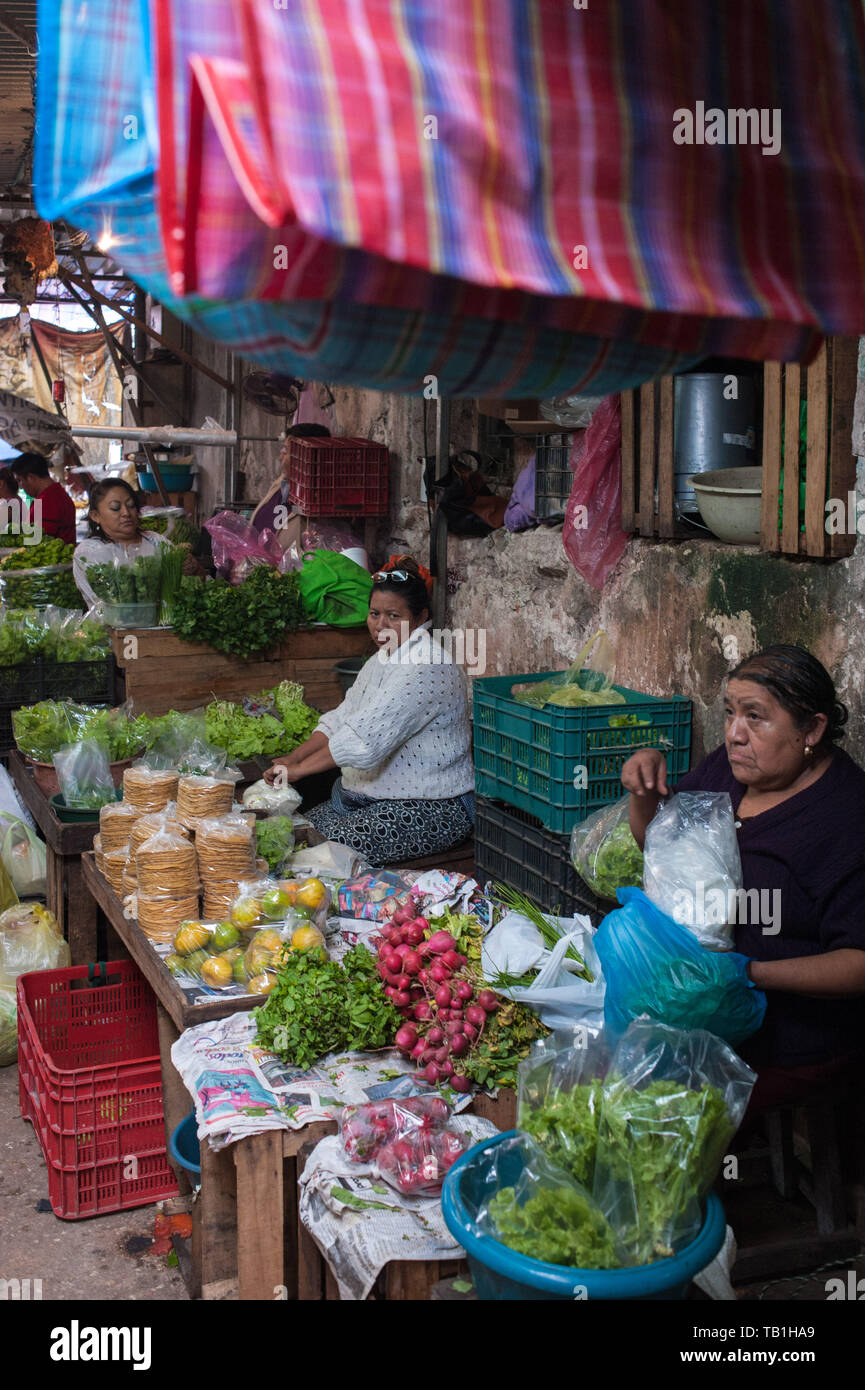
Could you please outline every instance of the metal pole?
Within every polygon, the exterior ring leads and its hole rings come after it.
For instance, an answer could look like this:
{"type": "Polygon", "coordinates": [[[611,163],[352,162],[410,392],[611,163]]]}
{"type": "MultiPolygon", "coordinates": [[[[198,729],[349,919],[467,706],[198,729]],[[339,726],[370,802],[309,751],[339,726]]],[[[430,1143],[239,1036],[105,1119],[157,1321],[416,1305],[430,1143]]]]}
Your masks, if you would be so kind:
{"type": "Polygon", "coordinates": [[[161,445],[166,447],[177,444],[233,448],[237,442],[237,433],[231,430],[217,432],[189,427],[159,426],[84,426],[70,425],[69,432],[74,436],[91,438],[124,439],[161,445]]]}

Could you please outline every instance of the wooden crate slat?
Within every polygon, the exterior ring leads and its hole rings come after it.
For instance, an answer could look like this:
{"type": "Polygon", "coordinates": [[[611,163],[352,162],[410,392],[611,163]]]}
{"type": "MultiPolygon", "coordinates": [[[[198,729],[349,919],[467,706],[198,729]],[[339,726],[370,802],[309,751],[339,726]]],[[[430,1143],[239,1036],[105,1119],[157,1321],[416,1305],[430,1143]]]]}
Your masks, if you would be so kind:
{"type": "Polygon", "coordinates": [[[640,387],[640,405],[639,482],[639,533],[643,536],[654,536],[655,529],[655,382],[649,382],[640,387]]]}
{"type": "Polygon", "coordinates": [[[674,505],[674,442],[673,431],[674,409],[674,378],[668,375],[659,381],[659,422],[658,445],[658,535],[663,538],[672,538],[675,528],[674,505]]]}
{"type": "MultiPolygon", "coordinates": [[[[830,421],[829,456],[830,496],[843,500],[846,509],[849,493],[856,491],[856,458],[853,452],[852,437],[853,413],[857,382],[858,352],[858,337],[832,338],[829,343],[831,417],[830,421]]],[[[856,542],[855,530],[851,533],[827,534],[827,552],[833,556],[846,556],[852,552],[856,542]]],[[[856,521],[854,501],[852,522],[856,521]]]]}
{"type": "Polygon", "coordinates": [[[784,441],[783,464],[783,513],[781,539],[781,549],[789,554],[797,552],[799,540],[799,448],[801,391],[802,385],[801,370],[798,364],[790,363],[786,365],[784,385],[784,441]]]}
{"type": "Polygon", "coordinates": [[[761,522],[761,545],[764,550],[777,551],[780,547],[780,539],[778,531],[778,515],[781,451],[782,384],[782,368],[780,363],[770,362],[764,365],[763,402],[763,437],[762,448],[763,488],[761,522]]]}
{"type": "Polygon", "coordinates": [[[622,529],[631,533],[635,528],[635,469],[636,449],[635,426],[635,391],[626,391],[621,393],[621,426],[622,442],[621,446],[622,468],[622,529]]]}
{"type": "Polygon", "coordinates": [[[824,341],[814,361],[807,369],[807,427],[805,533],[807,554],[821,558],[826,553],[825,502],[828,461],[828,435],[829,393],[827,345],[824,341]]]}

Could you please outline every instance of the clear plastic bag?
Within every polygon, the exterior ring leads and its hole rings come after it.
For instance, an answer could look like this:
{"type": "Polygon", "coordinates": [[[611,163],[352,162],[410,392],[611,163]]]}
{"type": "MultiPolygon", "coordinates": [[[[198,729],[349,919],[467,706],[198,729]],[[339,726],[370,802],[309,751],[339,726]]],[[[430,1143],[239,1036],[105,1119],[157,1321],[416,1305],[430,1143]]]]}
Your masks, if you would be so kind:
{"type": "Polygon", "coordinates": [[[589,1190],[593,1182],[598,1121],[603,1083],[611,1059],[605,1036],[586,1040],[586,1046],[576,1045],[579,1034],[569,1046],[561,1047],[562,1035],[555,1035],[537,1044],[531,1056],[518,1067],[518,1128],[537,1143],[551,1162],[589,1190]]]}
{"type": "Polygon", "coordinates": [[[550,1161],[541,1147],[527,1134],[517,1134],[491,1147],[476,1218],[480,1231],[528,1258],[577,1270],[615,1268],[624,1263],[615,1232],[588,1190],[550,1161]]]}
{"type": "Polygon", "coordinates": [[[451,1117],[451,1109],[440,1096],[420,1096],[385,1100],[357,1106],[351,1105],[345,1106],[340,1117],[340,1135],[346,1154],[353,1162],[366,1163],[376,1160],[382,1148],[416,1130],[437,1131],[445,1128],[451,1117]]]}
{"type": "Polygon", "coordinates": [[[602,706],[624,704],[626,698],[612,686],[616,663],[615,652],[602,628],[589,639],[570,668],[546,680],[513,686],[512,695],[519,702],[540,709],[548,705],[564,707],[602,706]]]}
{"type": "MultiPolygon", "coordinates": [[[[46,891],[47,853],[46,846],[33,829],[24,821],[0,811],[0,861],[14,893],[20,898],[42,896],[46,891]]],[[[0,906],[5,909],[15,901],[3,902],[4,890],[0,895],[0,906]]]]}
{"type": "Polygon", "coordinates": [[[544,399],[540,400],[540,411],[543,418],[565,429],[586,429],[605,398],[600,397],[575,394],[544,399]]]}
{"type": "Polygon", "coordinates": [[[258,856],[265,860],[271,873],[281,875],[287,871],[291,861],[295,842],[294,827],[290,816],[282,815],[272,815],[258,820],[256,824],[256,847],[258,856]]]}
{"type": "Polygon", "coordinates": [[[9,908],[0,915],[0,988],[14,988],[19,976],[34,971],[62,968],[70,964],[70,950],[52,913],[39,903],[22,903],[9,908]]]}
{"type": "Polygon", "coordinates": [[[171,769],[182,775],[216,775],[226,770],[227,756],[224,750],[210,743],[207,738],[205,709],[201,707],[194,710],[181,712],[173,711],[165,719],[165,725],[148,750],[146,757],[146,765],[159,770],[171,769]]]}
{"type": "Polygon", "coordinates": [[[447,1172],[471,1145],[471,1138],[467,1133],[448,1128],[428,1129],[422,1127],[412,1129],[379,1150],[376,1160],[376,1168],[381,1177],[397,1190],[407,1196],[433,1195],[439,1192],[447,1172]]]}
{"type": "Polygon", "coordinates": [[[742,868],[729,793],[686,792],[675,795],[659,808],[646,830],[643,888],[648,898],[680,925],[688,928],[707,949],[721,951],[733,948],[733,925],[737,916],[738,892],[742,887],[742,868]]]}
{"type": "Polygon", "coordinates": [[[669,1256],[696,1236],[702,1224],[702,1200],[715,1180],[728,1145],[745,1112],[757,1075],[719,1038],[699,1029],[680,1030],[640,1020],[633,1022],[615,1050],[604,1086],[599,1118],[593,1195],[634,1263],[641,1264],[669,1256]]]}
{"type": "Polygon", "coordinates": [[[302,800],[302,795],[292,786],[270,786],[263,778],[246,788],[242,797],[243,806],[252,810],[265,810],[272,813],[291,816],[298,808],[302,800]]]}
{"type": "Polygon", "coordinates": [[[588,918],[557,921],[562,934],[551,950],[545,947],[536,926],[520,914],[512,911],[487,934],[482,947],[482,971],[499,993],[535,1010],[544,1024],[551,1028],[574,1028],[582,1026],[596,1032],[602,1027],[605,989],[599,962],[594,949],[592,928],[588,918]],[[536,968],[538,972],[529,984],[506,983],[497,976],[518,976],[536,968]],[[573,945],[592,978],[587,980],[580,964],[567,954],[573,945]]]}
{"type": "Polygon", "coordinates": [[[660,911],[639,888],[619,889],[620,908],[605,916],[595,936],[595,946],[603,968],[606,985],[605,1023],[616,1035],[624,1032],[632,1020],[643,1014],[662,1023],[683,1028],[704,1029],[735,1045],[759,1029],[766,1011],[766,997],[747,976],[748,958],[736,952],[715,952],[706,950],[691,933],[660,911]]]}
{"type": "Polygon", "coordinates": [[[138,847],[135,857],[135,871],[137,875],[139,893],[149,896],[165,896],[183,898],[197,894],[200,886],[196,850],[190,840],[180,835],[165,830],[159,831],[138,847]]]}
{"type": "Polygon", "coordinates": [[[15,1061],[17,1054],[17,1008],[16,993],[14,989],[0,987],[0,1068],[10,1065],[15,1061]]]}
{"type": "Polygon", "coordinates": [[[630,831],[629,818],[630,795],[626,795],[614,803],[594,813],[573,828],[571,838],[571,861],[588,887],[600,897],[615,901],[618,887],[643,886],[643,854],[630,831]]]}
{"type": "Polygon", "coordinates": [[[53,761],[66,807],[72,809],[90,809],[98,812],[102,806],[116,800],[116,791],[111,772],[107,746],[95,739],[86,739],[60,750],[53,754],[53,761]]]}

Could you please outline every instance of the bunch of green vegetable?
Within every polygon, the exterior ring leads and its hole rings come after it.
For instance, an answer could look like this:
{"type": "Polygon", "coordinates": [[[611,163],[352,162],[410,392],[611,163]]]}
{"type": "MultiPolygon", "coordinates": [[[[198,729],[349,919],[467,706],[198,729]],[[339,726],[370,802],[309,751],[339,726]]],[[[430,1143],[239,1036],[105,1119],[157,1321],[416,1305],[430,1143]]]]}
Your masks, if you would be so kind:
{"type": "Polygon", "coordinates": [[[148,556],[139,556],[130,563],[108,563],[87,565],[85,572],[87,580],[97,597],[109,603],[124,604],[158,603],[160,596],[162,558],[160,554],[148,556]]]}
{"type": "Polygon", "coordinates": [[[619,1264],[614,1233],[604,1217],[585,1195],[570,1185],[541,1187],[520,1206],[514,1187],[501,1188],[489,1202],[488,1211],[497,1238],[504,1244],[529,1258],[573,1268],[594,1269],[616,1268],[619,1264]]]}
{"type": "Polygon", "coordinates": [[[537,1142],[551,1161],[565,1171],[579,1183],[590,1186],[593,1178],[597,1140],[598,1117],[602,1094],[602,1083],[596,1080],[587,1084],[575,1085],[569,1089],[551,1088],[540,1103],[529,1105],[521,1099],[518,1121],[519,1128],[537,1142]]]}
{"type": "Polygon", "coordinates": [[[587,844],[576,866],[587,885],[600,897],[616,900],[617,888],[627,886],[641,886],[643,879],[643,854],[634,838],[627,821],[622,821],[601,838],[595,849],[587,844]]]}
{"type": "Polygon", "coordinates": [[[110,650],[110,638],[103,625],[80,612],[48,608],[45,612],[34,609],[6,609],[0,624],[0,670],[6,670],[35,661],[39,657],[46,661],[69,662],[85,662],[101,660],[110,650]]]}
{"type": "Polygon", "coordinates": [[[266,859],[270,872],[279,876],[285,868],[293,853],[295,840],[293,822],[289,816],[278,815],[256,821],[256,840],[258,856],[266,859]]]}
{"type": "Polygon", "coordinates": [[[657,1080],[638,1091],[624,1078],[605,1083],[599,1122],[594,1194],[616,1226],[625,1245],[639,1264],[672,1255],[677,1231],[698,1218],[699,1203],[716,1174],[734,1128],[722,1092],[707,1083],[697,1090],[675,1081],[657,1080]]]}
{"type": "Polygon", "coordinates": [[[81,705],[71,701],[54,701],[48,700],[14,711],[12,715],[13,730],[16,742],[21,752],[37,761],[49,763],[59,749],[86,739],[96,740],[107,746],[110,761],[121,761],[136,755],[143,747],[146,718],[129,719],[123,710],[81,705]]]}
{"type": "Polygon", "coordinates": [[[75,547],[55,537],[45,537],[36,544],[24,546],[0,560],[0,567],[4,574],[10,571],[51,566],[71,562],[75,547]]]}
{"type": "Polygon", "coordinates": [[[167,531],[169,518],[164,515],[159,516],[141,516],[139,520],[139,530],[146,533],[155,533],[164,535],[167,531]]]}
{"type": "Polygon", "coordinates": [[[284,681],[276,689],[263,692],[252,700],[253,705],[264,707],[264,712],[248,715],[240,705],[227,701],[214,701],[206,708],[207,741],[225,750],[229,758],[248,759],[258,756],[278,757],[291,751],[310,735],[318,723],[319,713],[303,702],[303,686],[296,682],[284,681]]]}
{"type": "Polygon", "coordinates": [[[173,545],[163,547],[160,556],[161,565],[160,576],[160,623],[170,627],[173,616],[175,602],[180,589],[186,555],[185,550],[173,545]]]}
{"type": "Polygon", "coordinates": [[[287,631],[295,630],[303,617],[303,605],[294,573],[281,574],[270,566],[258,566],[242,584],[234,586],[220,579],[206,583],[196,578],[184,577],[174,604],[174,629],[178,636],[188,641],[205,643],[216,650],[246,658],[277,643],[287,631]]]}
{"type": "Polygon", "coordinates": [[[275,984],[264,1006],[253,1011],[257,1026],[256,1041],[290,1064],[305,1070],[330,1052],[378,1049],[391,1044],[402,1020],[383,993],[376,970],[375,959],[363,945],[351,950],[340,964],[329,959],[322,948],[289,952],[278,972],[275,984]]]}
{"type": "MultiPolygon", "coordinates": [[[[557,918],[555,926],[547,920],[547,916],[529,899],[523,894],[507,885],[495,884],[492,889],[495,897],[513,911],[527,918],[537,929],[546,948],[551,951],[561,938],[563,933],[557,918]]],[[[595,979],[573,944],[567,946],[566,957],[576,962],[580,967],[574,974],[590,983],[595,979]]]]}

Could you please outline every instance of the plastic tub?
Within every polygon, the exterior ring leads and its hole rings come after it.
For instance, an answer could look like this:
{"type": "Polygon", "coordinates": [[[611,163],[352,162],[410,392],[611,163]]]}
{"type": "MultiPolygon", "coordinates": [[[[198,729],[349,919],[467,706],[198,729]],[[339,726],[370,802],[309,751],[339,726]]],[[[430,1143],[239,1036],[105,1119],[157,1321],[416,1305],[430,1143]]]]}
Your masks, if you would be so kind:
{"type": "Polygon", "coordinates": [[[200,1148],[197,1133],[197,1125],[194,1111],[191,1111],[169,1136],[169,1151],[173,1160],[190,1173],[200,1175],[200,1148]]]}
{"type": "MultiPolygon", "coordinates": [[[[724,1242],[726,1223],[722,1205],[713,1192],[707,1196],[704,1225],[696,1238],[676,1255],[646,1266],[609,1270],[582,1270],[536,1261],[518,1253],[480,1231],[474,1221],[480,1196],[478,1180],[494,1148],[517,1133],[512,1130],[474,1146],[453,1165],[445,1180],[442,1195],[442,1210],[448,1229],[465,1249],[480,1300],[505,1301],[646,1300],[672,1300],[685,1298],[692,1278],[714,1259],[724,1242]]],[[[520,1172],[519,1154],[513,1154],[514,1172],[505,1174],[506,1181],[515,1182],[520,1172]]]]}
{"type": "MultiPolygon", "coordinates": [[[[179,465],[159,464],[159,472],[167,492],[184,492],[190,489],[193,475],[191,466],[185,465],[179,465]]],[[[154,493],[158,491],[155,476],[147,469],[139,474],[139,481],[142,488],[145,492],[154,493]]]]}
{"type": "MultiPolygon", "coordinates": [[[[94,823],[99,821],[99,811],[90,809],[79,809],[67,807],[62,793],[56,793],[49,798],[57,819],[65,823],[94,823]]],[[[115,801],[121,801],[123,793],[121,789],[117,789],[115,793],[115,801]]]]}
{"type": "Polygon", "coordinates": [[[157,618],[158,604],[154,602],[150,603],[112,603],[108,601],[103,601],[103,614],[105,623],[109,626],[121,628],[148,628],[157,626],[157,618]]]}
{"type": "Polygon", "coordinates": [[[363,656],[345,658],[336,663],[334,668],[344,696],[354,683],[362,667],[368,658],[363,656]]]}

